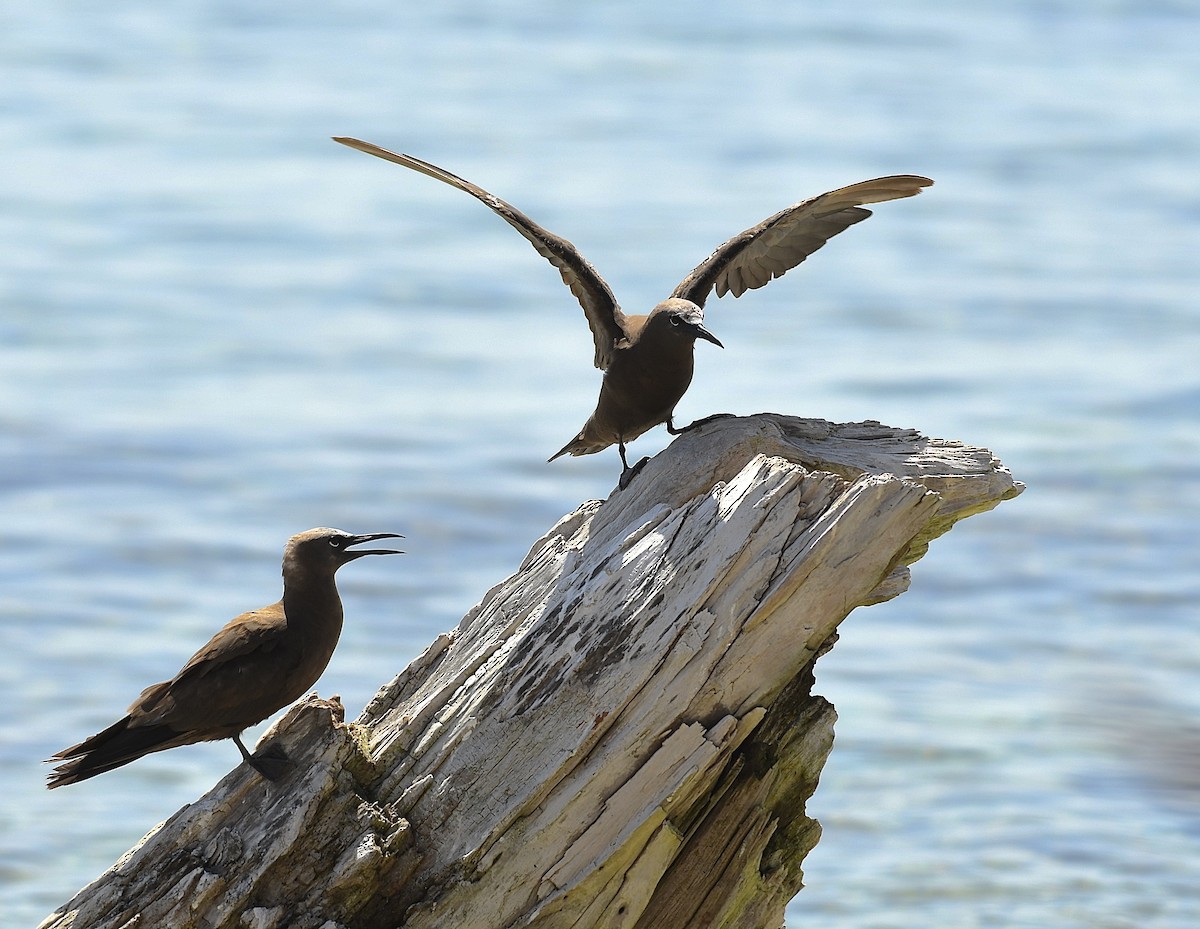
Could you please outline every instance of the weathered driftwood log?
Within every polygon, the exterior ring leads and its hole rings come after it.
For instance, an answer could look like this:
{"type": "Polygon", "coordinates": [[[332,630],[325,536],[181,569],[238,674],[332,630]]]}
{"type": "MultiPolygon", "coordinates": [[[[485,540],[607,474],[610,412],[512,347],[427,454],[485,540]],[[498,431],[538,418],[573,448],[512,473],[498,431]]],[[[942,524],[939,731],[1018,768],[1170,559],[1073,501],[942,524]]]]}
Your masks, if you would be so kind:
{"type": "Polygon", "coordinates": [[[42,925],[60,927],[449,927],[774,927],[782,924],[785,905],[801,886],[801,862],[820,834],[803,810],[832,742],[833,707],[810,692],[814,660],[835,641],[837,625],[852,609],[896,596],[908,587],[908,565],[958,519],[990,508],[1023,489],[988,451],[871,423],[843,425],[766,414],[719,420],[680,437],[621,492],[581,505],[534,544],[523,565],[376,695],[357,722],[343,724],[339,704],[309,697],[263,736],[281,742],[298,767],[282,782],[269,783],[241,765],[201,799],[170,818],[42,925]]]}

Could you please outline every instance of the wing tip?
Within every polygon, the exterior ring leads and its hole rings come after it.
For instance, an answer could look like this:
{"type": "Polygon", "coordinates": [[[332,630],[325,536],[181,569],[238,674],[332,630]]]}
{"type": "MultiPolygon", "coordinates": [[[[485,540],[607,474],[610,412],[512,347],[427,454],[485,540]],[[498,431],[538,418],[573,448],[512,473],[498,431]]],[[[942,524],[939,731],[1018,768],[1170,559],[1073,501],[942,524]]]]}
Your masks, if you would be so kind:
{"type": "Polygon", "coordinates": [[[881,199],[864,202],[881,202],[888,199],[899,199],[919,195],[925,188],[935,185],[933,179],[920,175],[894,175],[878,178],[863,182],[859,187],[869,186],[881,199]]]}

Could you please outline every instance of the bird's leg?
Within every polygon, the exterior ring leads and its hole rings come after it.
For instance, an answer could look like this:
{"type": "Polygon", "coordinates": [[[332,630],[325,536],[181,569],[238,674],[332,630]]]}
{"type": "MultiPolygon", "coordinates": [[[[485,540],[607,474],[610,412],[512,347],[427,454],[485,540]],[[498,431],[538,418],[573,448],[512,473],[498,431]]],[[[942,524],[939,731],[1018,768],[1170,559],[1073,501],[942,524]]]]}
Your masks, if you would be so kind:
{"type": "Polygon", "coordinates": [[[732,418],[735,414],[729,413],[717,413],[694,421],[686,426],[679,428],[674,427],[672,418],[668,417],[666,425],[669,433],[673,435],[679,435],[704,425],[712,421],[723,418],[732,418]]]}
{"type": "Polygon", "coordinates": [[[626,452],[625,443],[619,439],[618,444],[619,455],[623,465],[623,469],[618,482],[618,488],[622,490],[626,488],[636,473],[629,465],[626,456],[626,452]]]}
{"type": "Polygon", "coordinates": [[[251,755],[242,742],[240,738],[240,733],[236,733],[232,737],[245,762],[253,766],[253,761],[251,755]]]}
{"type": "Polygon", "coordinates": [[[644,457],[634,466],[630,467],[627,461],[624,441],[619,439],[618,446],[623,466],[623,470],[618,483],[618,488],[624,490],[640,471],[649,460],[649,457],[644,457]]]}
{"type": "Polygon", "coordinates": [[[264,778],[270,781],[278,780],[293,764],[277,743],[273,743],[260,753],[252,755],[243,744],[239,733],[231,736],[246,763],[264,778]]]}

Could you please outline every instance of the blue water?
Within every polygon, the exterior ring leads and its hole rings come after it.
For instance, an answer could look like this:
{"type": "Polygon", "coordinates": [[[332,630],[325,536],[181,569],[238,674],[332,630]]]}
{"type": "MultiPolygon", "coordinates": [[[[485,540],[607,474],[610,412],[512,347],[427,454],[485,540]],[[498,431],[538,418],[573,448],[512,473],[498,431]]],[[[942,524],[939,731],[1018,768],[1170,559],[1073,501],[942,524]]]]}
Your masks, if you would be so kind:
{"type": "MultiPolygon", "coordinates": [[[[494,190],[581,246],[631,312],[651,306],[720,241],[791,202],[868,176],[913,171],[938,180],[921,198],[886,205],[782,280],[740,299],[710,302],[707,321],[728,349],[699,345],[697,379],[678,416],[769,410],[839,420],[874,419],[992,448],[1030,490],[935,543],[903,598],[852,614],[819,670],[818,689],[839,707],[838,740],[810,809],[825,825],[788,923],[839,929],[930,927],[1188,928],[1200,924],[1200,546],[1200,336],[1199,7],[1195,2],[785,3],[298,3],[90,4],[46,1],[0,12],[0,649],[0,773],[0,922],[29,927],[91,880],[156,823],[205,791],[238,760],[228,742],[171,751],[78,786],[47,793],[40,759],[113,721],[142,686],[170,675],[230,615],[276,599],[282,541],[312,525],[406,533],[406,557],[358,562],[342,572],[347,631],[319,687],[357,713],[373,692],[519,563],[528,546],[557,516],[614,485],[616,454],[544,464],[589,413],[599,381],[581,313],[550,267],[483,206],[435,182],[330,143],[331,134],[355,135],[435,161],[494,190]]],[[[634,444],[638,455],[666,445],[661,429],[634,444]]]]}

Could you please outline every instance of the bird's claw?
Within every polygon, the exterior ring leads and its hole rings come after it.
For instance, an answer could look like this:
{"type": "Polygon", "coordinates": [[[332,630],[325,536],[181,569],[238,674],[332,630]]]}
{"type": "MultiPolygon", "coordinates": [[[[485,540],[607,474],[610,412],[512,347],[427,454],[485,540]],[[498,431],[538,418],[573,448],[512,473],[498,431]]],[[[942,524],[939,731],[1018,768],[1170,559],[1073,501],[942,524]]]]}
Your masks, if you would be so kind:
{"type": "Polygon", "coordinates": [[[624,490],[643,468],[650,459],[646,456],[632,466],[624,469],[619,479],[618,485],[618,489],[624,490]]]}
{"type": "Polygon", "coordinates": [[[264,778],[270,781],[276,781],[285,775],[294,765],[278,743],[273,742],[263,749],[247,757],[247,763],[264,778]]]}
{"type": "Polygon", "coordinates": [[[696,420],[678,430],[678,433],[684,433],[693,430],[716,420],[726,418],[732,418],[737,414],[727,413],[716,413],[696,420]]]}

